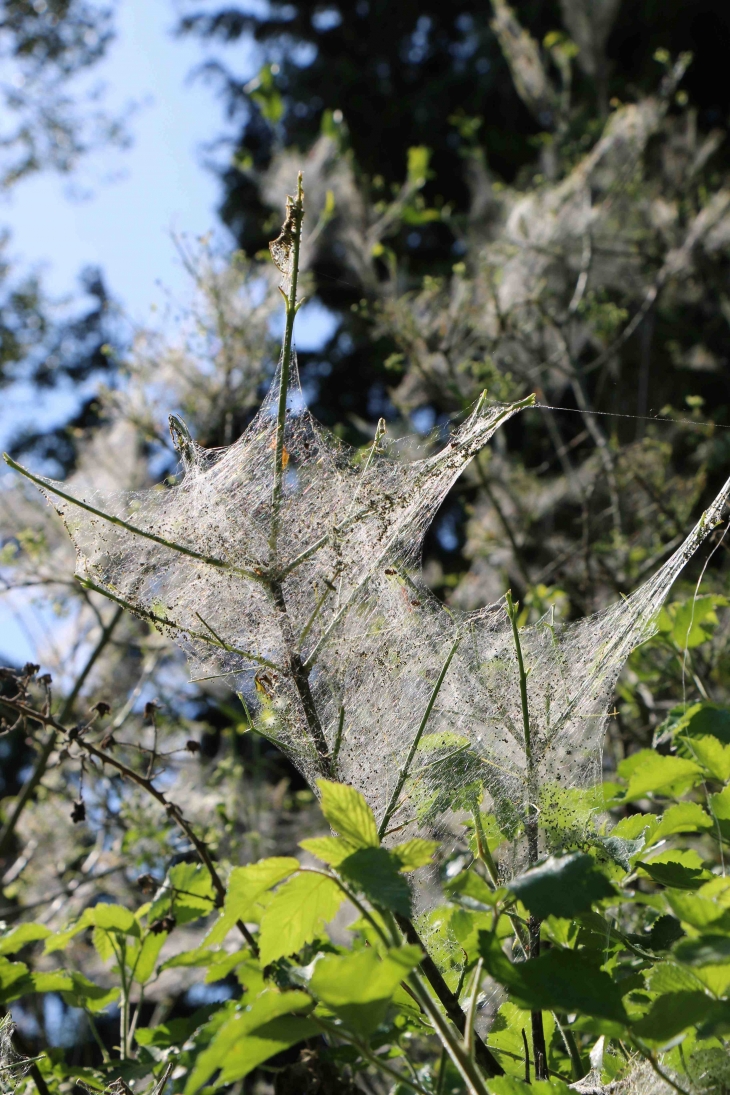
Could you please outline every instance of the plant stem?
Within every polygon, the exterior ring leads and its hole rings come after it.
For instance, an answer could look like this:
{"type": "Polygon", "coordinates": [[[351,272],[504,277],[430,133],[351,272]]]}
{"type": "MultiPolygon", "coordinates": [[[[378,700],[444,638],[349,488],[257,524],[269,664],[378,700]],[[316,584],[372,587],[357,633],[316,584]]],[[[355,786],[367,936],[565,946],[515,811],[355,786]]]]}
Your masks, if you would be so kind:
{"type": "MultiPolygon", "coordinates": [[[[452,992],[432,958],[411,920],[397,913],[394,917],[407,942],[420,948],[424,956],[421,961],[421,969],[425,977],[450,1020],[463,1036],[466,1029],[466,1017],[456,995],[452,992]]],[[[478,1035],[475,1034],[475,1055],[477,1062],[488,1077],[504,1075],[504,1069],[478,1035]]]]}
{"type": "MultiPolygon", "coordinates": [[[[52,728],[44,742],[32,772],[17,798],[8,819],[0,832],[0,857],[4,856],[9,846],[16,827],[22,813],[45,773],[49,760],[57,742],[57,730],[52,728]]],[[[59,722],[64,722],[72,712],[74,704],[88,676],[97,660],[107,645],[123,613],[121,606],[114,613],[110,621],[103,629],[100,637],[83,667],[63,705],[59,717],[59,722]]]]}
{"type": "Polygon", "coordinates": [[[565,1021],[565,1017],[553,1012],[553,1016],[557,1027],[562,1037],[571,1061],[572,1072],[574,1081],[579,1081],[586,1075],[588,1070],[585,1066],[581,1057],[575,1037],[572,1031],[565,1021]]]}
{"type": "MultiPolygon", "coordinates": [[[[505,595],[507,613],[511,625],[517,661],[524,736],[524,745],[527,768],[527,806],[525,826],[528,846],[528,866],[535,866],[539,857],[536,771],[530,723],[526,675],[517,620],[519,606],[513,602],[510,590],[505,595]]],[[[546,1045],[542,1012],[537,1010],[531,1012],[534,1071],[536,1080],[543,1080],[548,1078],[546,1045]]],[[[531,914],[529,921],[529,957],[533,959],[539,957],[541,920],[531,914]]]]}
{"type": "Polygon", "coordinates": [[[275,569],[278,542],[284,461],[284,448],[286,417],[286,407],[291,364],[294,321],[298,307],[296,297],[298,280],[302,222],[304,213],[303,202],[302,173],[298,173],[296,200],[287,199],[287,217],[283,232],[291,234],[291,266],[289,290],[286,300],[286,318],[282,352],[276,431],[271,536],[270,545],[273,568],[275,569]]]}
{"type": "Polygon", "coordinates": [[[387,831],[390,820],[397,808],[401,792],[408,777],[411,765],[447,672],[460,641],[459,635],[454,642],[443,665],[432,691],[422,719],[413,740],[406,760],[399,774],[397,782],[382,819],[379,828],[378,836],[381,841],[387,831]]]}
{"type": "Polygon", "coordinates": [[[98,517],[133,534],[217,568],[226,569],[236,572],[252,580],[261,581],[261,576],[253,571],[235,566],[220,558],[204,554],[149,532],[104,511],[98,509],[67,493],[41,477],[36,476],[12,459],[8,454],[4,453],[3,458],[7,464],[41,488],[98,517]]]}
{"type": "Polygon", "coordinates": [[[489,1095],[488,1090],[474,1062],[465,1047],[454,1036],[453,1030],[441,1013],[417,974],[413,973],[408,978],[408,983],[422,1008],[430,1019],[442,1043],[462,1077],[471,1095],[489,1095]]]}

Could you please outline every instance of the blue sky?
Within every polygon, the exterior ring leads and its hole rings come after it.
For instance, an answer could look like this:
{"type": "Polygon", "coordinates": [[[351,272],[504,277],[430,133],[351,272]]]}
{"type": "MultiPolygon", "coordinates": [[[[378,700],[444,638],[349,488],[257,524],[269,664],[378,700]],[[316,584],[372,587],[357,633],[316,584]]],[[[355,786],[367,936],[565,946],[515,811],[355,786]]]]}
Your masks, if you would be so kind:
{"type": "MultiPolygon", "coordinates": [[[[10,254],[20,270],[38,269],[48,292],[62,298],[76,291],[78,273],[89,264],[102,267],[109,289],[133,324],[155,322],[150,309],[171,297],[185,301],[188,285],[171,239],[172,232],[198,236],[213,230],[226,238],[215,213],[220,194],[217,178],[205,165],[206,147],[225,132],[224,109],[214,86],[190,75],[207,57],[206,47],[194,38],[175,38],[175,0],[121,0],[117,10],[117,38],[92,77],[107,85],[106,102],[111,111],[133,101],[139,104],[129,122],[133,145],[125,151],[102,150],[86,159],[73,179],[47,173],[21,182],[0,207],[0,224],[11,228],[10,254]]],[[[57,391],[40,401],[37,392],[17,390],[0,403],[0,442],[4,442],[25,419],[45,426],[68,415],[72,395],[57,391]]],[[[0,653],[19,663],[33,659],[35,642],[50,623],[47,612],[29,613],[26,606],[17,617],[8,602],[0,602],[0,653]]],[[[331,328],[331,317],[314,301],[301,311],[298,334],[300,348],[314,348],[331,328]]],[[[253,45],[244,41],[224,50],[224,60],[243,79],[252,77],[259,68],[253,45]]]]}
{"type": "MultiPolygon", "coordinates": [[[[48,173],[20,183],[0,211],[1,221],[9,225],[12,233],[11,253],[25,266],[43,267],[46,284],[54,293],[67,294],[73,286],[79,270],[86,264],[102,265],[110,287],[134,321],[147,321],[152,303],[160,299],[159,281],[174,292],[185,286],[170,238],[171,230],[200,235],[216,227],[217,179],[203,164],[203,148],[224,130],[223,107],[213,86],[190,74],[206,57],[205,47],[195,39],[174,37],[175,5],[169,0],[122,0],[117,13],[117,37],[106,58],[94,71],[94,78],[107,84],[106,103],[115,110],[132,101],[139,105],[128,123],[134,143],[128,151],[103,151],[90,155],[72,180],[48,173]]],[[[253,48],[247,43],[238,43],[225,57],[242,75],[252,75],[257,69],[253,48]]]]}

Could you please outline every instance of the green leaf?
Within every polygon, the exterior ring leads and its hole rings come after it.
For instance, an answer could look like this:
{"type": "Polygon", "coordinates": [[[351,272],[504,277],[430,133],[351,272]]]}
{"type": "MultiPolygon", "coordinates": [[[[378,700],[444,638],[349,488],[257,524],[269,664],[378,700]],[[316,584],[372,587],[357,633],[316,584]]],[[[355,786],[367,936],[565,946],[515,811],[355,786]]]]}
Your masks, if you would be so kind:
{"type": "Polygon", "coordinates": [[[567,1084],[558,1079],[554,1079],[543,1081],[534,1081],[529,1084],[513,1076],[502,1076],[489,1079],[489,1088],[491,1095],[571,1095],[570,1089],[567,1084]]]}
{"type": "Polygon", "coordinates": [[[293,954],[317,937],[323,929],[323,925],[335,916],[344,899],[344,893],[333,879],[311,871],[303,871],[281,886],[264,912],[261,922],[261,930],[259,942],[261,964],[267,965],[279,958],[293,954]]]}
{"type": "Polygon", "coordinates": [[[714,778],[723,783],[730,779],[730,745],[724,745],[715,737],[707,735],[685,739],[680,737],[679,741],[682,745],[684,754],[698,763],[714,778]]]}
{"type": "Polygon", "coordinates": [[[649,794],[660,793],[666,795],[682,793],[701,780],[702,774],[699,765],[692,761],[674,756],[663,756],[650,749],[640,751],[621,762],[618,767],[619,775],[628,781],[624,802],[642,798],[649,794]]]}
{"type": "Polygon", "coordinates": [[[683,603],[676,602],[664,607],[657,618],[657,630],[665,635],[681,650],[695,648],[709,639],[718,623],[718,619],[715,609],[728,603],[725,597],[710,594],[690,599],[683,603]]]}
{"type": "Polygon", "coordinates": [[[688,968],[670,961],[657,963],[652,969],[647,979],[647,987],[652,993],[663,994],[669,994],[687,991],[692,992],[704,990],[704,986],[696,975],[688,968]]]}
{"type": "Polygon", "coordinates": [[[639,868],[654,881],[663,886],[679,890],[697,890],[712,876],[702,868],[688,867],[676,862],[646,862],[640,861],[635,865],[639,868]]]}
{"type": "Polygon", "coordinates": [[[390,853],[383,848],[368,847],[359,849],[340,864],[338,870],[343,877],[354,884],[373,904],[390,909],[406,917],[411,916],[411,896],[408,883],[399,872],[399,863],[390,853]]]}
{"type": "Polygon", "coordinates": [[[378,1027],[384,1018],[389,1004],[397,987],[420,962],[423,954],[418,947],[406,946],[392,949],[382,958],[371,948],[347,955],[326,957],[317,962],[309,985],[315,995],[333,1011],[357,1034],[368,1035],[378,1027]]]}
{"type": "Polygon", "coordinates": [[[148,933],[142,942],[139,953],[134,966],[134,978],[137,983],[144,984],[153,974],[159,953],[167,938],[164,932],[158,933],[148,933]]]}
{"type": "MultiPolygon", "coordinates": [[[[65,1002],[71,1006],[84,1008],[91,1013],[100,1013],[117,1001],[120,995],[120,990],[117,986],[111,988],[100,986],[91,981],[83,975],[75,971],[70,974],[70,984],[64,987],[63,995],[65,1002]]],[[[43,991],[53,991],[49,988],[43,991]]]]}
{"type": "Polygon", "coordinates": [[[175,1045],[180,1045],[189,1039],[208,1018],[218,1005],[208,1005],[198,1009],[189,1017],[170,1019],[164,1023],[152,1028],[137,1028],[135,1032],[135,1039],[140,1046],[155,1046],[161,1048],[168,1048],[175,1045]]]}
{"type": "Polygon", "coordinates": [[[446,888],[449,893],[462,899],[466,898],[485,907],[493,907],[497,900],[505,895],[506,890],[502,888],[498,890],[492,890],[480,875],[473,869],[461,872],[446,884],[446,888]]]}
{"type": "Polygon", "coordinates": [[[140,934],[140,926],[134,915],[129,909],[117,904],[100,903],[85,911],[84,915],[88,914],[88,922],[103,930],[139,938],[140,934]]]}
{"type": "Polygon", "coordinates": [[[634,1033],[642,1038],[657,1042],[667,1042],[688,1028],[696,1025],[709,1017],[715,1007],[715,1001],[706,994],[698,991],[684,991],[661,995],[653,1003],[648,1013],[633,1026],[634,1033]]]}
{"type": "Polygon", "coordinates": [[[171,912],[178,924],[184,924],[211,913],[216,908],[215,895],[208,870],[203,865],[196,863],[180,863],[171,868],[168,873],[163,888],[150,907],[147,914],[149,923],[171,912]]]}
{"type": "Polygon", "coordinates": [[[627,1018],[619,988],[606,973],[585,957],[582,952],[554,948],[538,958],[517,964],[511,963],[504,953],[495,935],[481,930],[479,934],[479,949],[488,973],[507,988],[513,1000],[531,1010],[554,1010],[580,1013],[625,1024],[627,1018]]]}
{"type": "Polygon", "coordinates": [[[597,867],[593,858],[582,852],[562,857],[550,857],[542,864],[529,870],[511,882],[509,888],[531,912],[541,919],[551,915],[571,919],[588,908],[596,901],[617,895],[615,889],[597,867]]]}
{"type": "Polygon", "coordinates": [[[338,866],[343,860],[356,851],[358,847],[342,837],[327,837],[309,838],[299,842],[299,846],[312,854],[322,861],[334,867],[338,866]]]}
{"type": "Polygon", "coordinates": [[[717,902],[711,899],[695,893],[683,893],[677,890],[667,890],[665,897],[676,916],[684,923],[701,930],[722,917],[726,910],[717,902]]]}
{"type": "Polygon", "coordinates": [[[378,847],[380,843],[377,826],[373,813],[362,795],[354,787],[321,779],[316,781],[321,795],[320,805],[323,813],[333,830],[349,841],[357,848],[378,847]]]}
{"type": "Polygon", "coordinates": [[[428,169],[431,155],[431,149],[425,146],[413,146],[408,148],[407,153],[407,175],[409,183],[413,186],[418,187],[423,186],[429,175],[428,169]]]}
{"type": "Polygon", "coordinates": [[[28,966],[22,962],[11,962],[6,958],[0,959],[0,990],[4,994],[7,989],[15,982],[24,977],[28,972],[28,966]]]}
{"type": "Polygon", "coordinates": [[[43,925],[35,923],[25,923],[0,937],[0,955],[14,954],[29,943],[46,938],[52,934],[50,929],[43,925]]]}
{"type": "Polygon", "coordinates": [[[250,917],[256,904],[265,893],[299,869],[299,861],[291,857],[271,857],[247,866],[236,868],[231,872],[222,914],[205,938],[205,945],[221,943],[238,919],[245,920],[250,917]]]}
{"type": "Polygon", "coordinates": [[[686,738],[698,737],[710,735],[726,745],[730,744],[730,708],[707,702],[699,702],[688,707],[679,705],[670,711],[669,715],[658,729],[657,736],[665,738],[680,734],[686,738]]]}
{"type": "Polygon", "coordinates": [[[686,833],[695,832],[711,828],[713,824],[712,819],[698,803],[690,802],[682,802],[672,806],[664,812],[657,827],[653,830],[649,843],[654,843],[676,833],[686,833]]]}
{"type": "Polygon", "coordinates": [[[208,1082],[213,1073],[221,1069],[215,1087],[223,1086],[243,1078],[254,1068],[277,1053],[303,1039],[318,1034],[318,1028],[311,1022],[295,1015],[312,1009],[313,1003],[309,994],[299,991],[281,993],[270,990],[257,998],[246,1012],[227,1021],[217,1032],[208,1047],[199,1055],[185,1087],[185,1095],[192,1095],[208,1082]]]}
{"type": "Polygon", "coordinates": [[[430,864],[440,842],[416,838],[409,841],[399,844],[390,849],[390,854],[396,858],[400,866],[400,871],[411,871],[430,864]]]}
{"type": "Polygon", "coordinates": [[[730,962],[730,936],[725,935],[707,934],[681,940],[674,949],[675,956],[681,961],[689,965],[699,967],[730,962]]]}

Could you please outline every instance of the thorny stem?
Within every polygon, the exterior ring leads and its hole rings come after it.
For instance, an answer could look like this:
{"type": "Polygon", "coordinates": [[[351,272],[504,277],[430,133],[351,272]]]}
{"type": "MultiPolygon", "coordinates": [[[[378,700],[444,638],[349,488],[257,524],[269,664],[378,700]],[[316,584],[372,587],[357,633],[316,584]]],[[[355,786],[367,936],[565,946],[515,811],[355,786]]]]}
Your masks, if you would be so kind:
{"type": "Polygon", "coordinates": [[[398,805],[401,793],[408,777],[411,765],[447,672],[462,637],[457,636],[448,654],[432,691],[423,716],[412,742],[409,752],[399,774],[396,784],[381,821],[378,834],[381,841],[388,829],[389,823],[398,805]]]}
{"type": "MultiPolygon", "coordinates": [[[[51,755],[55,747],[57,738],[57,730],[52,728],[44,742],[31,775],[24,785],[5,824],[0,832],[0,858],[6,853],[19,819],[31,797],[44,775],[51,755]]],[[[74,704],[92,668],[110,640],[113,632],[122,616],[123,609],[118,608],[107,625],[102,630],[101,636],[89,656],[64,703],[59,714],[59,722],[64,722],[72,712],[74,704]]]]}
{"type": "Polygon", "coordinates": [[[273,493],[272,499],[271,556],[275,566],[279,528],[284,462],[284,445],[286,418],[286,409],[291,362],[294,320],[298,309],[296,297],[298,280],[302,222],[304,213],[303,200],[302,173],[298,173],[297,196],[290,206],[287,200],[287,220],[283,230],[291,232],[291,245],[292,249],[289,293],[286,299],[286,320],[282,351],[276,432],[273,493]]]}
{"type": "MultiPolygon", "coordinates": [[[[171,801],[155,787],[151,779],[141,775],[113,756],[103,751],[84,739],[81,728],[68,729],[50,715],[46,715],[23,703],[3,697],[2,703],[31,720],[52,727],[55,732],[66,735],[70,742],[74,742],[89,754],[118,771],[123,777],[138,785],[159,803],[194,847],[201,861],[208,871],[217,898],[216,903],[219,907],[223,905],[226,894],[225,886],[216,869],[206,844],[197,835],[191,825],[184,816],[179,806],[171,801]]],[[[238,919],[236,926],[255,955],[258,955],[258,947],[255,940],[242,921],[238,919]]]]}
{"type": "MultiPolygon", "coordinates": [[[[507,612],[511,625],[517,661],[524,736],[524,745],[527,768],[527,815],[525,824],[528,846],[528,861],[530,866],[534,866],[539,858],[536,772],[530,723],[527,689],[527,673],[525,669],[517,621],[518,605],[513,602],[509,589],[505,596],[507,612]]],[[[542,1012],[538,1010],[531,1012],[532,1037],[535,1078],[541,1080],[548,1078],[547,1063],[547,1053],[542,1012]]],[[[539,957],[541,920],[531,914],[529,921],[529,955],[531,959],[539,957]]]]}

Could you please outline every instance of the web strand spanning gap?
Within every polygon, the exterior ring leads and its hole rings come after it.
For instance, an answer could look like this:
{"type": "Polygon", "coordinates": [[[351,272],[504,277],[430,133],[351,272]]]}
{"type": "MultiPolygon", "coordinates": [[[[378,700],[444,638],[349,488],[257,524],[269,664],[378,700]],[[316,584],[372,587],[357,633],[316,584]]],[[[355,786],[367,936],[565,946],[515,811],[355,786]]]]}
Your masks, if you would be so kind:
{"type": "Polygon", "coordinates": [[[614,412],[586,411],[576,408],[548,405],[536,402],[533,408],[555,411],[560,411],[577,414],[583,416],[595,416],[621,418],[639,421],[669,423],[676,425],[686,425],[696,428],[711,427],[715,429],[730,429],[730,425],[702,421],[655,416],[643,416],[614,412]]]}

